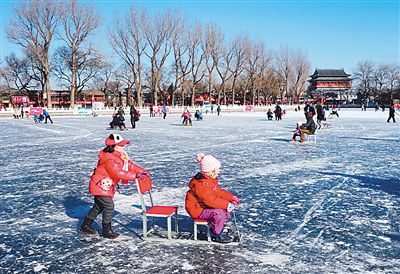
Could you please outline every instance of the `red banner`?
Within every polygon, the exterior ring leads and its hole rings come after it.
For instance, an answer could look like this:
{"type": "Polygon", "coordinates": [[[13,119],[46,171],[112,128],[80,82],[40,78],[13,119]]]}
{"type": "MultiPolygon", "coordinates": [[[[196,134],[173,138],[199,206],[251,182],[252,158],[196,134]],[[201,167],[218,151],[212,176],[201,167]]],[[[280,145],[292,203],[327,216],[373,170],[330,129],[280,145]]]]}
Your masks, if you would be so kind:
{"type": "Polygon", "coordinates": [[[29,103],[29,100],[27,96],[12,96],[12,101],[13,103],[22,104],[29,103]]]}
{"type": "Polygon", "coordinates": [[[43,108],[41,107],[31,107],[29,111],[29,115],[32,116],[35,114],[39,115],[43,113],[42,112],[43,108]]]}

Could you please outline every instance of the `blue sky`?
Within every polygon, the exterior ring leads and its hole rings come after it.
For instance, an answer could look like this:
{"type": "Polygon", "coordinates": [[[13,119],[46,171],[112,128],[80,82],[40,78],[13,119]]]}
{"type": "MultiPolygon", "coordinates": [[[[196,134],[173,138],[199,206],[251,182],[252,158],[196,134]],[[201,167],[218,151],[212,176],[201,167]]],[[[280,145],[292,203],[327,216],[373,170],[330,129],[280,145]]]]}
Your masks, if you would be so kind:
{"type": "MultiPolygon", "coordinates": [[[[112,54],[107,37],[108,28],[115,13],[123,14],[133,4],[146,7],[151,14],[168,9],[178,9],[191,21],[198,20],[204,23],[213,22],[220,26],[227,37],[231,37],[241,33],[246,33],[252,38],[264,40],[268,48],[278,49],[282,44],[294,49],[300,48],[307,52],[313,68],[343,68],[350,73],[358,62],[368,60],[380,63],[399,63],[400,50],[399,39],[399,27],[400,1],[294,1],[147,1],[118,1],[101,0],[93,1],[102,16],[102,26],[95,38],[96,45],[100,45],[102,51],[107,54],[112,54]]],[[[6,1],[2,0],[1,4],[1,60],[12,51],[19,53],[18,47],[8,41],[5,34],[5,27],[13,15],[12,6],[19,1],[6,1]]]]}

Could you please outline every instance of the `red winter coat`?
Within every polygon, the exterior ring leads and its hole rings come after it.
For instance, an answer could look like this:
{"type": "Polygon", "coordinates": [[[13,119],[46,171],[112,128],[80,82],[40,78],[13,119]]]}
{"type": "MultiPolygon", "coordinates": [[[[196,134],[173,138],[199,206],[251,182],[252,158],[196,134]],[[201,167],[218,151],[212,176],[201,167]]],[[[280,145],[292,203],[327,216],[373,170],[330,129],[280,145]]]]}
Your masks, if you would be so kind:
{"type": "Polygon", "coordinates": [[[110,153],[101,151],[99,154],[99,160],[97,166],[94,171],[92,175],[91,179],[89,183],[89,192],[95,196],[104,196],[113,198],[115,193],[115,188],[121,179],[123,184],[127,184],[129,180],[130,181],[134,181],[136,177],[136,174],[145,172],[146,171],[129,160],[128,163],[128,171],[123,170],[124,162],[121,158],[121,153],[117,151],[110,153]]]}
{"type": "Polygon", "coordinates": [[[192,218],[196,218],[202,213],[203,209],[209,208],[220,209],[226,209],[229,203],[232,199],[234,195],[227,191],[220,188],[218,184],[218,180],[210,177],[202,173],[198,173],[197,175],[193,177],[189,184],[189,190],[186,195],[185,207],[187,211],[192,218]]]}

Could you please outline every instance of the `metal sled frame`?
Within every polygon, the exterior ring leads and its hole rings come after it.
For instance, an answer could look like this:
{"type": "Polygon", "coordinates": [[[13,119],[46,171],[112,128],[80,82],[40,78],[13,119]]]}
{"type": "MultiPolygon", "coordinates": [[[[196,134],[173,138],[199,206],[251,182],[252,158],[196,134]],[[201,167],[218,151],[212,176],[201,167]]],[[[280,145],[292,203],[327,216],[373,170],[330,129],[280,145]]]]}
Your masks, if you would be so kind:
{"type": "Polygon", "coordinates": [[[167,235],[168,240],[172,240],[172,216],[176,215],[175,216],[175,229],[178,234],[178,206],[160,206],[154,205],[153,200],[151,193],[152,185],[149,176],[142,181],[142,179],[140,183],[136,178],[136,184],[138,189],[140,201],[141,202],[143,218],[143,237],[145,240],[148,239],[148,235],[156,230],[155,227],[155,218],[167,218],[167,227],[168,237],[167,235]],[[147,208],[144,197],[144,194],[147,192],[149,195],[151,206],[150,208],[147,208]],[[147,228],[148,222],[147,216],[152,218],[152,227],[148,232],[147,228]]]}
{"type": "Polygon", "coordinates": [[[215,245],[223,247],[226,246],[239,246],[242,242],[243,238],[241,234],[240,237],[235,237],[235,241],[233,241],[229,243],[221,243],[212,241],[204,240],[194,240],[194,234],[189,233],[191,232],[187,232],[185,233],[179,233],[173,236],[172,240],[162,237],[147,237],[145,240],[150,242],[165,243],[169,245],[173,244],[180,245],[215,245]]]}
{"type": "Polygon", "coordinates": [[[314,134],[310,134],[306,136],[308,142],[309,141],[314,140],[312,141],[316,143],[317,141],[317,137],[315,133],[314,134]]]}

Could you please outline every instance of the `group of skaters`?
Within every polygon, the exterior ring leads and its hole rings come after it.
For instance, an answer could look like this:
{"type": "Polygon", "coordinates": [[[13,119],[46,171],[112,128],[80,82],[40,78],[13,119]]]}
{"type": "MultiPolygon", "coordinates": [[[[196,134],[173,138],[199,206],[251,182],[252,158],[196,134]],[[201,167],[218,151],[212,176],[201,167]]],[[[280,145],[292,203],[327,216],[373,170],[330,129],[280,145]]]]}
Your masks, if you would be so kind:
{"type": "MultiPolygon", "coordinates": [[[[182,119],[183,117],[182,126],[192,126],[192,122],[191,117],[192,116],[190,112],[187,108],[185,108],[181,116],[182,119]]],[[[193,117],[195,117],[197,121],[199,121],[203,120],[203,116],[202,111],[198,110],[197,109],[193,117]]]]}
{"type": "MultiPolygon", "coordinates": [[[[315,107],[310,104],[306,104],[304,108],[304,112],[306,120],[305,124],[298,120],[296,128],[293,132],[293,136],[290,142],[295,142],[297,137],[300,137],[300,142],[306,142],[306,135],[314,135],[316,130],[321,128],[322,126],[327,127],[331,124],[327,121],[326,116],[327,111],[324,105],[324,100],[319,100],[315,107]],[[318,128],[314,121],[314,116],[317,116],[317,120],[318,128]]],[[[335,115],[339,116],[337,110],[335,110],[335,115]]]]}
{"type": "Polygon", "coordinates": [[[159,117],[163,117],[163,119],[166,119],[168,111],[167,107],[165,104],[161,107],[163,108],[158,107],[156,112],[154,109],[154,106],[152,105],[150,105],[149,109],[150,113],[150,117],[156,117],[156,113],[158,116],[159,117]]]}
{"type": "Polygon", "coordinates": [[[268,120],[273,120],[274,115],[275,116],[275,120],[278,121],[282,120],[282,117],[286,114],[286,110],[282,109],[282,108],[279,103],[277,103],[273,112],[269,109],[268,108],[267,115],[268,120]]]}
{"type": "MultiPolygon", "coordinates": [[[[112,116],[112,120],[109,124],[111,129],[115,129],[126,130],[128,129],[125,123],[125,116],[124,118],[125,112],[124,110],[121,106],[119,109],[115,108],[114,114],[112,116]]],[[[132,129],[136,129],[136,122],[138,122],[139,121],[140,113],[135,107],[133,103],[130,107],[130,120],[132,129]]]]}
{"type": "MultiPolygon", "coordinates": [[[[113,197],[120,181],[125,185],[130,181],[150,179],[151,174],[143,168],[135,164],[129,157],[125,149],[125,145],[129,144],[130,140],[124,140],[119,134],[110,134],[105,141],[105,147],[99,153],[97,166],[94,171],[89,182],[89,191],[94,197],[94,204],[85,217],[80,229],[80,232],[86,235],[98,235],[98,232],[91,226],[98,215],[102,213],[102,237],[112,239],[116,238],[120,235],[112,230],[112,217],[114,209],[114,204],[113,197]]],[[[199,164],[199,170],[189,183],[189,189],[187,192],[185,202],[185,208],[189,215],[194,219],[200,219],[209,221],[213,241],[221,243],[230,243],[233,239],[231,236],[232,231],[224,228],[226,223],[230,218],[231,213],[240,203],[240,199],[228,191],[224,190],[220,187],[218,178],[220,174],[221,163],[215,157],[201,153],[197,153],[196,159],[199,164]]]]}
{"type": "Polygon", "coordinates": [[[33,117],[35,124],[38,124],[43,122],[43,120],[46,125],[48,120],[53,124],[53,122],[49,113],[45,108],[44,110],[43,108],[42,113],[38,114],[35,113],[33,116],[33,117]]]}

